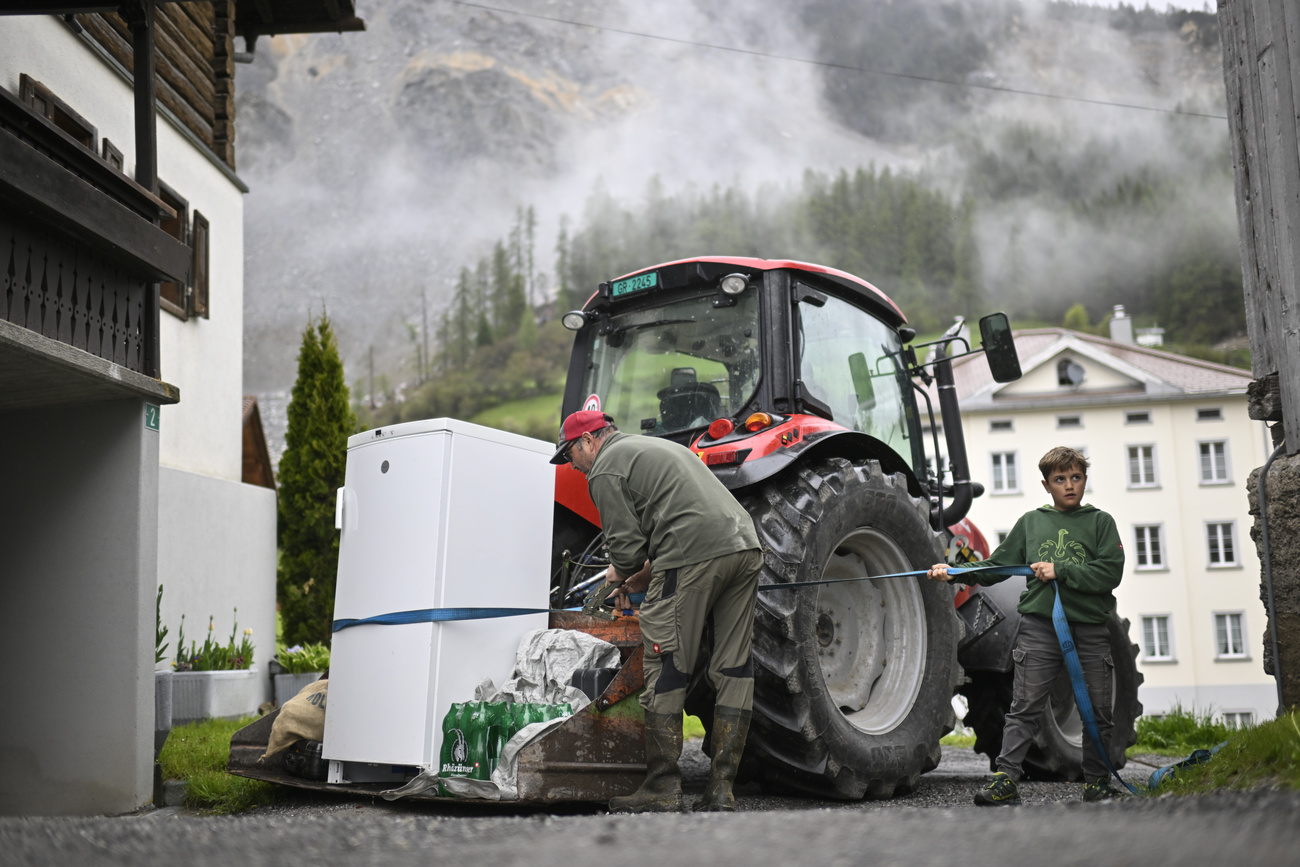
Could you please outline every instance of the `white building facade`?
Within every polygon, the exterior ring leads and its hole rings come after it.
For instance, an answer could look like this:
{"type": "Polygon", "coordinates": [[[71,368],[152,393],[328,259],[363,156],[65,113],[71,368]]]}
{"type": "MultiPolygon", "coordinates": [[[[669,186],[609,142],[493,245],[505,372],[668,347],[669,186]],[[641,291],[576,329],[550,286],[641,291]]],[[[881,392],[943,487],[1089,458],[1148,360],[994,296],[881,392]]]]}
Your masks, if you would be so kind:
{"type": "Polygon", "coordinates": [[[1146,715],[1161,715],[1176,705],[1239,724],[1271,718],[1276,710],[1275,684],[1262,670],[1262,636],[1266,623],[1246,492],[1246,476],[1272,452],[1266,427],[1246,415],[1248,372],[1140,346],[1059,329],[1017,331],[1015,338],[1024,374],[1016,383],[994,384],[980,356],[957,361],[955,369],[972,477],[986,486],[969,515],[993,544],[1007,533],[1020,515],[1049,501],[1037,462],[1052,446],[1079,448],[1092,462],[1085,501],[1113,515],[1126,548],[1125,573],[1117,595],[1119,614],[1130,621],[1130,638],[1139,647],[1138,664],[1146,679],[1139,691],[1146,715]]]}

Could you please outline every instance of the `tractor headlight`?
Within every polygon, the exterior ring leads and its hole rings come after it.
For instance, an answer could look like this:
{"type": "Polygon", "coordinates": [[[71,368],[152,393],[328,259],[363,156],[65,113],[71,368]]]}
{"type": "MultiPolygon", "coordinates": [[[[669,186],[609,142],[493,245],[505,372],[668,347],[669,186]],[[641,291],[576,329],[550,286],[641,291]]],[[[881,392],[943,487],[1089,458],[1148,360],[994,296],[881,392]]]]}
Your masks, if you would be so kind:
{"type": "Polygon", "coordinates": [[[562,323],[566,329],[573,331],[579,331],[584,328],[588,321],[587,315],[582,310],[575,310],[564,314],[562,318],[562,323]]]}
{"type": "Polygon", "coordinates": [[[746,275],[737,273],[724,277],[721,282],[721,291],[727,295],[734,296],[741,294],[748,287],[748,279],[746,275]]]}

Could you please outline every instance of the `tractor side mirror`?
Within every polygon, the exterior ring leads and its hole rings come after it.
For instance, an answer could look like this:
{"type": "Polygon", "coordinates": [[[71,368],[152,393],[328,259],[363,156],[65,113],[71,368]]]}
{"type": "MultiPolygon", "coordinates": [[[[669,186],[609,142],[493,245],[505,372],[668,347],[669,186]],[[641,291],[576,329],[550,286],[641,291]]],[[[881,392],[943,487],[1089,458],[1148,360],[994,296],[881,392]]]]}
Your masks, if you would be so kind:
{"type": "Polygon", "coordinates": [[[1021,378],[1022,372],[1008,319],[1005,313],[997,312],[984,317],[979,321],[982,344],[994,380],[1000,383],[1011,382],[1021,378]]]}

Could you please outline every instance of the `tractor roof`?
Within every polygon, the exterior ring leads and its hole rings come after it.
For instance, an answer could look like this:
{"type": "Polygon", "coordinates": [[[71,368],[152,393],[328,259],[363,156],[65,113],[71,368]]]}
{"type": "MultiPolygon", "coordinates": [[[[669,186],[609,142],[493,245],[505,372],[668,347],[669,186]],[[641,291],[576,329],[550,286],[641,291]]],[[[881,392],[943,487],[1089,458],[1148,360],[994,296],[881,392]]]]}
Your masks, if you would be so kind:
{"type": "Polygon", "coordinates": [[[785,269],[815,274],[834,283],[849,292],[850,297],[891,314],[897,318],[895,326],[907,323],[905,315],[889,296],[871,284],[847,272],[820,265],[792,260],[772,260],[742,257],[704,256],[667,262],[634,271],[615,279],[621,280],[642,273],[692,264],[707,265],[723,265],[732,268],[756,271],[767,271],[785,269]]]}

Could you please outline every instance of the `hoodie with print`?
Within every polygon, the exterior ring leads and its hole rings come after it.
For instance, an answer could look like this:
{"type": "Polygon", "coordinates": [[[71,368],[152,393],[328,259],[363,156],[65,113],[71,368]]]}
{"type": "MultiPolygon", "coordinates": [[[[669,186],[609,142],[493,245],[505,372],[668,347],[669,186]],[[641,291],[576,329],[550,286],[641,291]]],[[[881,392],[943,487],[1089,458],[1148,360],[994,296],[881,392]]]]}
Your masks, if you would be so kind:
{"type": "MultiPolygon", "coordinates": [[[[1044,582],[1029,576],[1018,604],[1018,612],[1051,618],[1055,593],[1049,584],[1057,584],[1067,621],[1083,623],[1103,623],[1116,608],[1114,589],[1121,583],[1125,553],[1114,520],[1109,514],[1088,504],[1069,511],[1059,511],[1049,504],[1021,516],[1010,533],[987,560],[967,565],[973,566],[1018,565],[1049,561],[1055,565],[1056,582],[1044,582]]],[[[988,584],[999,583],[1009,576],[972,576],[972,583],[988,584]]]]}

